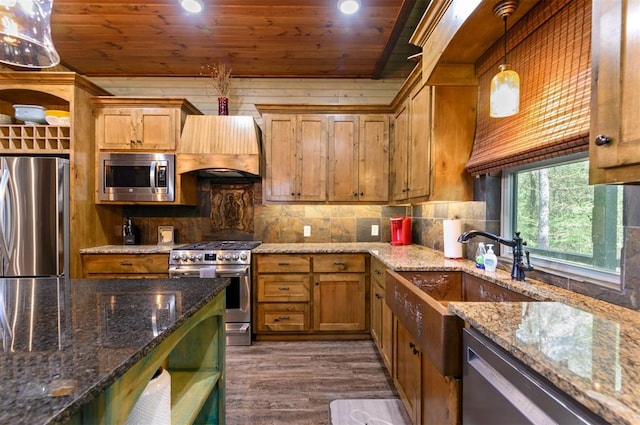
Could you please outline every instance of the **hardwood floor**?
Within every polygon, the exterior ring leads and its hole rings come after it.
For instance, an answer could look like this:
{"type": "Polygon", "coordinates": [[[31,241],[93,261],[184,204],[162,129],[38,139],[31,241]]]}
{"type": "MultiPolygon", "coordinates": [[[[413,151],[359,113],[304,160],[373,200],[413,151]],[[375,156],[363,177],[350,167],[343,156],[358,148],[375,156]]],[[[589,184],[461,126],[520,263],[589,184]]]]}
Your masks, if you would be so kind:
{"type": "Polygon", "coordinates": [[[231,425],[329,425],[329,403],[333,400],[343,398],[397,398],[397,394],[372,341],[359,341],[256,342],[251,346],[227,346],[226,375],[226,424],[231,425]]]}

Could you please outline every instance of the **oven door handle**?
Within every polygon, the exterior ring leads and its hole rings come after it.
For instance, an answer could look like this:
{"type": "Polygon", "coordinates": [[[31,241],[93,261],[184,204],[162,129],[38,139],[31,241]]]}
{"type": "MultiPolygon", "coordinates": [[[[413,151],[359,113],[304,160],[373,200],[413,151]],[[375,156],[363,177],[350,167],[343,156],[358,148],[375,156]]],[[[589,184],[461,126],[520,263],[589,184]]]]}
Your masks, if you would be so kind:
{"type": "Polygon", "coordinates": [[[219,277],[241,277],[249,275],[249,266],[235,267],[218,266],[216,269],[216,275],[219,277]]]}

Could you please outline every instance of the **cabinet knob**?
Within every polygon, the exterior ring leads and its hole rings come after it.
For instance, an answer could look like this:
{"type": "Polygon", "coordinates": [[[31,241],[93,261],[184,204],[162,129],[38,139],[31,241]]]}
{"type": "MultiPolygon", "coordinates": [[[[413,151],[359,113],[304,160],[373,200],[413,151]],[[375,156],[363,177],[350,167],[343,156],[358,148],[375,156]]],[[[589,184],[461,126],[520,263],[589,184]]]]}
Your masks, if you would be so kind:
{"type": "Polygon", "coordinates": [[[360,192],[360,196],[364,196],[364,192],[360,192]]]}
{"type": "Polygon", "coordinates": [[[357,192],[354,192],[353,195],[353,197],[357,197],[358,196],[357,192]]]}
{"type": "Polygon", "coordinates": [[[603,146],[611,143],[612,142],[612,138],[602,134],[599,134],[595,139],[595,144],[598,146],[603,146]]]}

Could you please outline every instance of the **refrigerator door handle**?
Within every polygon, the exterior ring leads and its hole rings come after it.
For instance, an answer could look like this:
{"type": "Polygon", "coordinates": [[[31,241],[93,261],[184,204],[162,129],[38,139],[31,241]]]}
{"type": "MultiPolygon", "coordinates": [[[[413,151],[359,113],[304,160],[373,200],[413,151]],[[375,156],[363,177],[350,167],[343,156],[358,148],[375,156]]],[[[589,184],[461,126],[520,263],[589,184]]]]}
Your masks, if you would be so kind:
{"type": "Polygon", "coordinates": [[[10,254],[13,249],[13,231],[11,230],[14,215],[13,213],[14,203],[11,198],[10,189],[11,177],[6,160],[2,157],[0,184],[0,253],[7,263],[10,259],[10,254]]]}

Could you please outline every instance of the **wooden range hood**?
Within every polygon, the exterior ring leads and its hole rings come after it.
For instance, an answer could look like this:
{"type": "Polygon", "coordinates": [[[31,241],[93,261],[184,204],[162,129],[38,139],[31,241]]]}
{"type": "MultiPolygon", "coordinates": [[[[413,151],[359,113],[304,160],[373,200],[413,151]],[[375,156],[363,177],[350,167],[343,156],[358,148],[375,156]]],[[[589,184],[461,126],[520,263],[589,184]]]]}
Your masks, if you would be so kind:
{"type": "Polygon", "coordinates": [[[245,116],[188,115],[186,120],[176,154],[176,170],[178,174],[196,172],[201,175],[211,177],[249,177],[258,178],[263,175],[261,131],[253,117],[245,116]]]}

